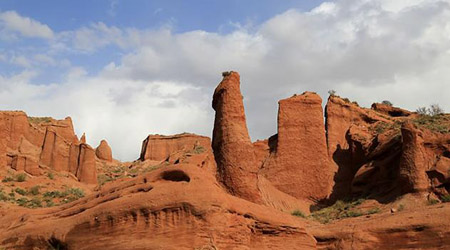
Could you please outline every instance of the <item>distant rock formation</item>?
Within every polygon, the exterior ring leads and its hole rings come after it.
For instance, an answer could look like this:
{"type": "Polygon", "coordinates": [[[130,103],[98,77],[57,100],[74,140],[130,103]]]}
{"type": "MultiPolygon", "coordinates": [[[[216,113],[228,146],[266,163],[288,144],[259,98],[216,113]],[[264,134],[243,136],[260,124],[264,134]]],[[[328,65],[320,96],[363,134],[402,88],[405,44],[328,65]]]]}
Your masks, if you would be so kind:
{"type": "Polygon", "coordinates": [[[215,117],[213,133],[212,146],[217,165],[219,179],[231,194],[255,202],[261,202],[261,197],[257,186],[259,165],[248,132],[243,102],[243,98],[240,91],[240,75],[236,72],[230,72],[226,74],[223,74],[224,78],[214,91],[212,106],[216,113],[215,117]]]}
{"type": "Polygon", "coordinates": [[[150,160],[159,161],[166,160],[173,153],[180,150],[207,150],[211,148],[211,140],[207,137],[194,134],[186,133],[181,134],[173,135],[170,136],[158,135],[150,135],[143,141],[140,156],[140,161],[150,160]]]}
{"type": "Polygon", "coordinates": [[[95,185],[96,181],[95,154],[87,154],[80,162],[80,154],[85,152],[81,149],[89,146],[79,141],[74,131],[70,116],[63,120],[57,120],[46,117],[41,118],[29,117],[23,112],[19,111],[0,111],[0,132],[2,135],[0,142],[0,161],[14,169],[20,171],[24,171],[32,175],[41,175],[45,169],[49,169],[59,171],[71,172],[82,182],[95,185]],[[94,162],[94,167],[84,162],[94,162]]]}
{"type": "Polygon", "coordinates": [[[106,140],[102,140],[100,143],[100,144],[96,149],[95,153],[98,158],[105,161],[112,162],[113,158],[112,155],[112,151],[106,140]]]}

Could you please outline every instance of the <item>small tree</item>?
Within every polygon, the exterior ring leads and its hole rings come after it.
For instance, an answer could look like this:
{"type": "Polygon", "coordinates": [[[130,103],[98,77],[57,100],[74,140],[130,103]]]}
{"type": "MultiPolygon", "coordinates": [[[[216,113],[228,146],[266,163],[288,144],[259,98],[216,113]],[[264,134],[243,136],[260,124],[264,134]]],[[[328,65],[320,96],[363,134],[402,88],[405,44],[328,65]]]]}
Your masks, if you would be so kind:
{"type": "Polygon", "coordinates": [[[439,115],[444,113],[443,109],[437,104],[433,104],[430,106],[429,113],[432,117],[433,116],[439,115]]]}
{"type": "Polygon", "coordinates": [[[335,96],[336,95],[336,91],[334,90],[329,90],[328,93],[330,96],[335,96]]]}
{"type": "Polygon", "coordinates": [[[416,112],[420,115],[428,115],[428,109],[425,107],[420,107],[416,109],[416,112]]]}
{"type": "Polygon", "coordinates": [[[383,100],[382,103],[383,104],[389,106],[391,106],[392,108],[393,104],[389,101],[387,100],[383,100]]]}

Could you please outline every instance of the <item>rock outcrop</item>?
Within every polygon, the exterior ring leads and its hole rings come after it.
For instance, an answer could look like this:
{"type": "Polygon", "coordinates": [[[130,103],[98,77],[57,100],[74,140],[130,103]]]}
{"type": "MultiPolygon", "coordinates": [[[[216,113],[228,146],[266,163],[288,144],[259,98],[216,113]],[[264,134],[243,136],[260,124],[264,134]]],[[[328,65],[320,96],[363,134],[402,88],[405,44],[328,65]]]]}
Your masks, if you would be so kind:
{"type": "Polygon", "coordinates": [[[102,140],[100,143],[100,145],[96,148],[95,153],[98,158],[105,161],[112,162],[113,158],[112,155],[112,151],[106,140],[102,140]]]}
{"type": "Polygon", "coordinates": [[[145,175],[111,186],[75,202],[43,210],[18,209],[13,213],[4,214],[0,207],[0,245],[6,248],[31,249],[63,248],[68,249],[146,249],[150,247],[158,249],[308,249],[316,249],[316,240],[304,230],[305,225],[303,221],[268,207],[252,203],[230,195],[223,191],[213,175],[194,165],[188,164],[180,164],[166,166],[145,175]]]}
{"type": "Polygon", "coordinates": [[[181,134],[173,135],[170,136],[158,135],[150,135],[143,141],[142,146],[140,157],[141,161],[149,160],[158,161],[166,160],[171,154],[177,151],[202,150],[210,150],[211,146],[211,140],[207,137],[194,134],[186,133],[181,134]]]}
{"type": "MultiPolygon", "coordinates": [[[[97,183],[92,177],[96,175],[91,172],[96,172],[95,164],[93,167],[80,161],[81,148],[85,147],[85,143],[79,142],[74,132],[72,121],[70,116],[63,120],[56,120],[46,117],[41,118],[29,117],[23,112],[19,111],[8,112],[7,110],[0,113],[0,133],[2,133],[2,137],[0,141],[0,162],[18,171],[24,171],[35,176],[40,175],[46,170],[70,172],[82,181],[91,184],[97,183]],[[84,173],[83,177],[78,173],[84,173]],[[86,175],[90,175],[89,179],[86,175]]],[[[95,162],[95,153],[86,155],[86,162],[95,162]]]]}
{"type": "Polygon", "coordinates": [[[243,102],[243,98],[240,91],[240,75],[236,72],[228,72],[224,77],[220,84],[215,89],[212,106],[216,113],[215,117],[212,144],[217,165],[219,179],[231,194],[255,202],[261,202],[261,197],[257,185],[259,165],[248,132],[243,102]]]}
{"type": "Polygon", "coordinates": [[[332,184],[332,179],[335,169],[328,156],[323,118],[322,100],[316,93],[306,92],[301,95],[296,95],[290,98],[279,101],[277,142],[274,150],[269,158],[264,165],[263,174],[276,188],[294,197],[302,199],[319,200],[326,199],[331,192],[332,184]]]}

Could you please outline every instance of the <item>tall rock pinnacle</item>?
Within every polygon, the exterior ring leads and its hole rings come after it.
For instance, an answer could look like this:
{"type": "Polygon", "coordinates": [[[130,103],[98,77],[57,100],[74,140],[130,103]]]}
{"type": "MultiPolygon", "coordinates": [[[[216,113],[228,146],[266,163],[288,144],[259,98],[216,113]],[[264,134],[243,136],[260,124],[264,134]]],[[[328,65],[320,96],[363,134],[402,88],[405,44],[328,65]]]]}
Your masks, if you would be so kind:
{"type": "Polygon", "coordinates": [[[260,202],[261,198],[257,186],[257,172],[259,167],[256,159],[254,150],[248,132],[243,102],[243,98],[240,91],[240,75],[236,72],[226,72],[223,79],[214,92],[212,107],[216,111],[213,135],[212,145],[218,169],[219,180],[223,183],[230,193],[253,202],[260,202]]]}

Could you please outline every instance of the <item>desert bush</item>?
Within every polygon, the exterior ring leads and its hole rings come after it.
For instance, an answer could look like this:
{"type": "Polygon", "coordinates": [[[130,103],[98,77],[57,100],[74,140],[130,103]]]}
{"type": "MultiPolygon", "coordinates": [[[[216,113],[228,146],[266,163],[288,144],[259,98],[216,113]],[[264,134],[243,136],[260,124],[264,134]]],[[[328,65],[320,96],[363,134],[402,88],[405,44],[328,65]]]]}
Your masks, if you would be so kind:
{"type": "Polygon", "coordinates": [[[303,212],[297,209],[293,211],[292,211],[291,215],[299,217],[306,218],[306,217],[303,212]]]}
{"type": "Polygon", "coordinates": [[[25,195],[27,194],[27,191],[23,189],[19,188],[16,188],[14,191],[19,194],[24,196],[25,195]]]}
{"type": "Polygon", "coordinates": [[[373,208],[367,211],[367,214],[370,214],[368,215],[373,214],[380,213],[381,212],[380,208],[376,207],[374,208],[373,208]]]}
{"type": "Polygon", "coordinates": [[[359,199],[355,200],[339,200],[331,206],[322,209],[314,212],[310,216],[310,217],[324,224],[328,223],[333,220],[352,217],[358,217],[364,214],[360,211],[355,209],[355,207],[363,203],[365,199],[359,199]]]}
{"type": "Polygon", "coordinates": [[[206,150],[203,146],[197,145],[195,145],[194,149],[192,151],[193,154],[200,154],[206,151],[206,150]]]}
{"type": "Polygon", "coordinates": [[[14,180],[14,178],[10,176],[7,176],[1,181],[5,183],[6,182],[13,182],[14,180]]]}
{"type": "Polygon", "coordinates": [[[421,115],[430,116],[436,116],[440,115],[444,113],[444,110],[437,104],[433,104],[428,108],[424,107],[420,107],[416,109],[416,112],[421,115]]]}
{"type": "Polygon", "coordinates": [[[330,96],[335,96],[336,95],[336,91],[334,90],[329,90],[328,93],[330,96]]]}
{"type": "Polygon", "coordinates": [[[432,117],[433,116],[439,115],[444,113],[443,109],[437,104],[433,104],[430,106],[429,113],[432,117]]]}
{"type": "Polygon", "coordinates": [[[398,207],[398,211],[400,211],[404,210],[405,207],[404,204],[400,204],[398,207]]]}
{"type": "Polygon", "coordinates": [[[16,181],[19,182],[24,182],[26,179],[26,174],[22,173],[21,173],[17,175],[16,176],[16,181]]]}
{"type": "Polygon", "coordinates": [[[7,201],[8,199],[7,195],[2,191],[4,190],[0,190],[0,201],[7,201]]]}
{"type": "Polygon", "coordinates": [[[425,107],[420,107],[416,109],[416,112],[420,115],[428,115],[428,109],[425,107]]]}
{"type": "Polygon", "coordinates": [[[50,171],[47,175],[49,179],[53,180],[54,178],[54,174],[51,172],[50,171]]]}
{"type": "Polygon", "coordinates": [[[444,202],[450,202],[450,194],[445,195],[441,196],[441,201],[444,202]]]}
{"type": "Polygon", "coordinates": [[[435,199],[430,198],[427,202],[428,205],[434,205],[439,203],[439,201],[435,199]]]}
{"type": "Polygon", "coordinates": [[[37,208],[42,207],[42,203],[40,199],[41,198],[35,197],[33,198],[28,202],[27,207],[32,208],[37,208]]]}
{"type": "Polygon", "coordinates": [[[38,186],[34,186],[30,188],[29,193],[31,193],[33,195],[38,195],[40,193],[40,189],[39,191],[40,187],[38,186]]]}
{"type": "Polygon", "coordinates": [[[383,104],[389,106],[391,106],[392,108],[393,104],[389,101],[387,100],[383,100],[382,103],[383,104]]]}
{"type": "Polygon", "coordinates": [[[16,203],[20,206],[26,207],[28,202],[28,199],[24,197],[18,199],[17,198],[16,203]]]}
{"type": "Polygon", "coordinates": [[[56,190],[52,191],[48,191],[43,194],[44,197],[56,198],[60,198],[64,197],[62,193],[60,191],[56,190]]]}

